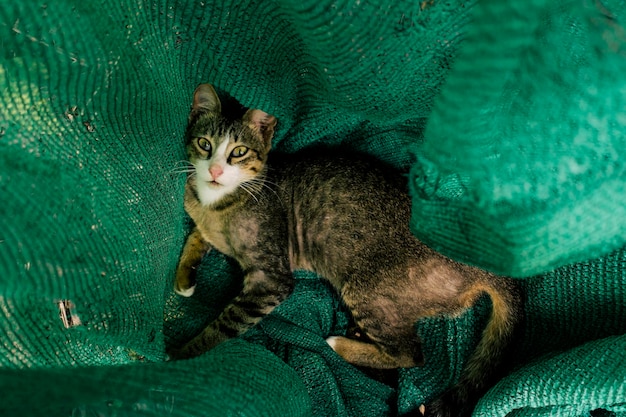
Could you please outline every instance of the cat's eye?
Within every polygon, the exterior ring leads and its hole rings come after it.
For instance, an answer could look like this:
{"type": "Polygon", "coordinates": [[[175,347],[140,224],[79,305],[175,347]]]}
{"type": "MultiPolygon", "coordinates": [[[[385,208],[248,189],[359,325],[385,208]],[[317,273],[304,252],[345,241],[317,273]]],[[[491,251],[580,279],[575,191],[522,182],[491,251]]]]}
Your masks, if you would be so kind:
{"type": "Polygon", "coordinates": [[[197,139],[197,143],[200,149],[201,149],[209,153],[210,155],[212,147],[210,141],[207,139],[202,137],[197,139]]]}
{"type": "Polygon", "coordinates": [[[248,152],[248,148],[244,146],[237,146],[239,147],[234,148],[231,154],[234,157],[241,157],[245,155],[248,152]]]}

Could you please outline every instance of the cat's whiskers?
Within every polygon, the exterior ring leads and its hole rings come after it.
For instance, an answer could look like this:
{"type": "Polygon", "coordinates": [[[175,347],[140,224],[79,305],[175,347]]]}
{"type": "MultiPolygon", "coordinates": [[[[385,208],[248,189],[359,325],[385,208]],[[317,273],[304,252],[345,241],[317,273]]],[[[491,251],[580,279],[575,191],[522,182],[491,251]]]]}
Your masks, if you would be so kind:
{"type": "Polygon", "coordinates": [[[188,160],[179,160],[175,162],[174,167],[181,167],[179,166],[188,167],[193,167],[194,165],[188,160]]]}
{"type": "Polygon", "coordinates": [[[275,183],[270,181],[264,178],[260,178],[256,177],[258,178],[253,178],[245,182],[247,183],[255,186],[256,187],[260,187],[258,192],[261,192],[261,189],[264,187],[271,191],[276,197],[279,197],[276,191],[272,186],[278,187],[279,186],[275,183]]]}
{"type": "Polygon", "coordinates": [[[173,169],[169,171],[168,172],[172,174],[191,173],[195,172],[195,169],[189,169],[181,168],[179,169],[173,169]]]}
{"type": "Polygon", "coordinates": [[[257,197],[254,193],[254,191],[258,191],[257,192],[260,190],[254,190],[254,189],[250,187],[250,185],[245,182],[239,184],[239,188],[240,188],[245,191],[253,198],[254,198],[257,203],[259,203],[259,199],[257,197]]]}
{"type": "Polygon", "coordinates": [[[181,174],[185,174],[185,173],[194,175],[196,171],[194,166],[191,162],[183,160],[181,160],[176,162],[173,168],[168,171],[169,175],[181,174]]]}

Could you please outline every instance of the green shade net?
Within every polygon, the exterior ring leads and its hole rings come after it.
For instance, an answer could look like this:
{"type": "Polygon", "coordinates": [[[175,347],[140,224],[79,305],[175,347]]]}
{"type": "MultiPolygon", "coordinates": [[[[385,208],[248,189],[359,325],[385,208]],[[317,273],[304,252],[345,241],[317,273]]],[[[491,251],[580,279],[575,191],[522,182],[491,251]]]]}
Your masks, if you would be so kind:
{"type": "Polygon", "coordinates": [[[342,361],[323,341],[329,335],[346,333],[350,318],[329,285],[313,274],[297,272],[294,295],[247,334],[191,361],[166,362],[165,347],[186,341],[216,315],[238,290],[241,273],[231,261],[214,252],[203,259],[197,293],[187,300],[172,294],[174,271],[189,224],[182,207],[184,176],[178,169],[184,159],[183,134],[193,90],[199,82],[212,82],[222,94],[275,115],[280,120],[273,147],[289,153],[314,143],[340,144],[374,154],[408,172],[413,205],[412,229],[419,238],[450,257],[519,278],[526,292],[526,320],[514,345],[513,371],[480,400],[475,416],[626,416],[626,139],[626,6],[620,1],[358,1],[129,1],[0,1],[0,387],[2,416],[240,415],[245,416],[391,416],[409,413],[454,383],[488,319],[489,298],[455,319],[436,317],[416,324],[425,345],[426,365],[377,378],[342,361]]]}

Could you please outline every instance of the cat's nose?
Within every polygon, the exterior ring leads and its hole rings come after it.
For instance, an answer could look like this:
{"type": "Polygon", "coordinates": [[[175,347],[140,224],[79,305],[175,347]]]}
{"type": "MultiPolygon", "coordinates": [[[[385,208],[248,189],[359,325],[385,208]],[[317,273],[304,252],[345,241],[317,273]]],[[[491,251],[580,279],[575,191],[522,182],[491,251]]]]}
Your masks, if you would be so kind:
{"type": "Polygon", "coordinates": [[[213,166],[209,167],[209,172],[214,180],[215,180],[220,176],[221,176],[223,172],[223,168],[221,166],[217,165],[211,165],[213,166]]]}

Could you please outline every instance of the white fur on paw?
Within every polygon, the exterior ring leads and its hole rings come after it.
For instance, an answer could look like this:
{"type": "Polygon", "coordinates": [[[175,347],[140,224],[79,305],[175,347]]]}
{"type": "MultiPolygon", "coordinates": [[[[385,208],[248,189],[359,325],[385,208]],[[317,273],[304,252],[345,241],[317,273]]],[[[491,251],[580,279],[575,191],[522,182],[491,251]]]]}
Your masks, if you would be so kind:
{"type": "Polygon", "coordinates": [[[339,336],[331,336],[326,339],[326,341],[330,347],[334,350],[336,350],[337,340],[341,337],[339,336]]]}
{"type": "Polygon", "coordinates": [[[184,297],[189,297],[193,295],[196,286],[195,285],[185,290],[179,290],[175,285],[174,291],[178,294],[184,297]]]}

